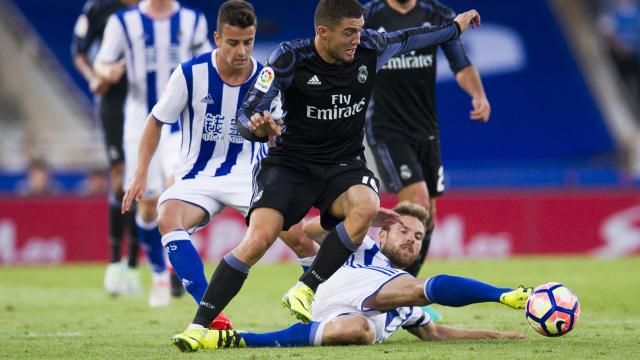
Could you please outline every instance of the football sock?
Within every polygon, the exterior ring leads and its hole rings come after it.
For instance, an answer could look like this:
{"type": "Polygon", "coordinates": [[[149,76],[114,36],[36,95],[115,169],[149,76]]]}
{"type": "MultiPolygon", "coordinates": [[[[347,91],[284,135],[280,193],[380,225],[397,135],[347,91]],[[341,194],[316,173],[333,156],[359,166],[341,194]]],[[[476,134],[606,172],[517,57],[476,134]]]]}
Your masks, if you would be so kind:
{"type": "Polygon", "coordinates": [[[165,234],[162,238],[162,243],[167,251],[170,262],[176,274],[186,289],[192,296],[197,304],[201,301],[207,288],[207,281],[204,270],[204,266],[198,252],[191,242],[189,234],[183,230],[177,230],[165,234]]]}
{"type": "Polygon", "coordinates": [[[481,282],[477,280],[469,278],[445,275],[437,275],[432,277],[425,283],[424,292],[425,296],[431,303],[454,307],[460,307],[476,303],[489,302],[498,302],[502,293],[514,290],[511,288],[498,288],[486,283],[481,282]]]}
{"type": "Polygon", "coordinates": [[[139,239],[149,261],[153,272],[156,273],[160,273],[166,270],[166,266],[161,238],[156,221],[148,223],[143,220],[141,216],[136,216],[136,222],[138,229],[139,239]]]}
{"type": "Polygon", "coordinates": [[[315,256],[309,256],[311,257],[298,258],[298,261],[301,266],[303,270],[303,272],[306,272],[311,266],[315,258],[315,256]]]}
{"type": "Polygon", "coordinates": [[[193,321],[193,324],[199,324],[207,329],[211,322],[227,305],[231,300],[238,293],[247,277],[250,267],[235,257],[232,253],[227,253],[220,262],[212,276],[210,283],[205,292],[193,321]]]}
{"type": "Polygon", "coordinates": [[[311,321],[307,323],[297,323],[285,329],[279,331],[261,334],[253,333],[240,333],[240,335],[244,340],[248,347],[292,347],[313,345],[320,322],[311,321]]]}
{"type": "Polygon", "coordinates": [[[139,247],[140,243],[137,228],[135,221],[135,216],[131,212],[126,214],[126,224],[129,229],[128,256],[128,268],[136,268],[138,265],[139,251],[139,247]]]}
{"type": "Polygon", "coordinates": [[[302,276],[299,280],[314,291],[316,290],[318,286],[336,272],[346,261],[352,253],[358,249],[359,245],[354,244],[347,234],[343,221],[327,234],[311,266],[302,276]]]}
{"type": "Polygon", "coordinates": [[[425,233],[419,255],[414,262],[404,269],[407,272],[417,278],[419,272],[427,257],[433,231],[425,233]]]}
{"type": "Polygon", "coordinates": [[[109,207],[109,230],[110,252],[110,262],[113,263],[119,262],[121,258],[121,245],[125,223],[125,216],[121,212],[121,207],[120,202],[115,200],[115,197],[110,196],[109,207]]]}

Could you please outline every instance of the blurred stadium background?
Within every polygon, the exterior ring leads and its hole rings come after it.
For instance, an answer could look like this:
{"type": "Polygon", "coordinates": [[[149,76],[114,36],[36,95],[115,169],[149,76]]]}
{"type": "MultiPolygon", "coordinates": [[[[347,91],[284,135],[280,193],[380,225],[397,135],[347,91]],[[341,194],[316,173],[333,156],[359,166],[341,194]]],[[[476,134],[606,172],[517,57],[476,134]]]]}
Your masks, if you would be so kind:
{"type": "MultiPolygon", "coordinates": [[[[620,76],[609,50],[606,15],[610,1],[553,0],[519,1],[489,0],[448,0],[444,3],[458,11],[474,7],[482,14],[483,26],[463,37],[471,58],[480,71],[493,109],[491,121],[483,126],[467,119],[471,101],[456,85],[445,60],[439,68],[438,96],[447,193],[439,202],[439,216],[430,256],[437,258],[504,258],[514,255],[584,254],[611,258],[640,252],[640,119],[638,90],[640,77],[620,76]]],[[[100,126],[92,113],[92,100],[84,80],[74,69],[69,51],[73,26],[85,0],[44,1],[40,0],[0,0],[0,217],[0,265],[48,264],[107,260],[107,186],[104,176],[107,164],[100,126]],[[28,164],[40,159],[50,166],[49,193],[30,197],[27,187],[28,164]]],[[[277,42],[313,35],[311,23],[315,1],[254,1],[259,23],[255,57],[264,61],[277,42]]],[[[215,261],[238,243],[245,229],[241,216],[227,211],[196,236],[208,261],[215,261]]],[[[207,15],[211,33],[215,27],[215,15],[221,1],[181,0],[183,4],[199,8],[207,15]]],[[[262,261],[289,260],[293,257],[285,247],[277,244],[262,261]]],[[[640,15],[636,16],[636,46],[640,50],[640,15]]],[[[391,206],[395,198],[385,194],[382,203],[391,206]]]]}

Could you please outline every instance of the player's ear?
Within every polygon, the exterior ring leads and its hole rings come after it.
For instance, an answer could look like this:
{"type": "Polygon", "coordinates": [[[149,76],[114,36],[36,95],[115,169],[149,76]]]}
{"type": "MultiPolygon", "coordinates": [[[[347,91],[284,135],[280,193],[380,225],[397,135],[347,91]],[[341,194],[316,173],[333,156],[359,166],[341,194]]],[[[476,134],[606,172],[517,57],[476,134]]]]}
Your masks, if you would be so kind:
{"type": "Polygon", "coordinates": [[[318,25],[316,28],[316,35],[318,35],[322,40],[326,40],[328,31],[328,29],[326,26],[322,25],[318,25]]]}
{"type": "Polygon", "coordinates": [[[215,30],[213,36],[216,47],[220,47],[221,35],[216,31],[215,30]]]}
{"type": "Polygon", "coordinates": [[[388,232],[388,231],[381,228],[378,239],[381,247],[382,247],[383,243],[387,240],[388,232]]]}

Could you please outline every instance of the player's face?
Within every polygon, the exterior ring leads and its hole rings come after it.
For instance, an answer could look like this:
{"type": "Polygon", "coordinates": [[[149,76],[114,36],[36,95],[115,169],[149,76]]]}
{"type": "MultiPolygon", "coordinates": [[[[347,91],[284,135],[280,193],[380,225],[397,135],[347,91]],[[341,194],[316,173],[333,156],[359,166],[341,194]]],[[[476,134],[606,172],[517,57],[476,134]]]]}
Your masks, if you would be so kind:
{"type": "Polygon", "coordinates": [[[399,268],[405,268],[415,261],[420,251],[425,232],[424,225],[415,217],[402,214],[401,218],[404,225],[400,224],[393,224],[388,231],[381,230],[379,238],[382,253],[390,259],[393,265],[399,268]]]}
{"type": "Polygon", "coordinates": [[[214,37],[218,50],[219,59],[223,61],[232,71],[240,71],[252,65],[251,59],[254,43],[256,31],[255,27],[251,26],[243,29],[232,25],[223,24],[221,32],[215,32],[214,37]]]}
{"type": "Polygon", "coordinates": [[[327,28],[326,33],[326,38],[328,53],[337,62],[352,62],[354,59],[357,46],[360,44],[360,33],[364,25],[363,17],[358,18],[343,18],[339,24],[332,28],[327,28]]]}

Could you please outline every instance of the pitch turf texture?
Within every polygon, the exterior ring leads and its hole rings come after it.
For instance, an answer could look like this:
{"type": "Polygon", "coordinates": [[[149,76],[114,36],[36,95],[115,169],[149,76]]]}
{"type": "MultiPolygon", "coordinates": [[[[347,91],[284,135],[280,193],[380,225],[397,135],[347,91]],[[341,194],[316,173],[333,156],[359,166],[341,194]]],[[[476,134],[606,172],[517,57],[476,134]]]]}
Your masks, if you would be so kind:
{"type": "MultiPolygon", "coordinates": [[[[502,261],[469,261],[431,262],[422,274],[446,273],[474,277],[503,286],[534,285],[550,281],[564,282],[578,294],[582,308],[582,318],[574,331],[561,338],[545,338],[534,332],[526,322],[523,311],[509,309],[499,304],[481,304],[463,308],[436,307],[444,316],[443,324],[472,328],[484,328],[523,332],[529,336],[527,340],[421,342],[407,333],[398,332],[385,345],[279,349],[230,349],[182,354],[168,343],[172,335],[183,330],[194,314],[195,304],[188,295],[174,302],[168,308],[151,309],[146,306],[146,294],[136,298],[111,298],[102,289],[103,266],[94,264],[36,268],[0,268],[0,359],[166,359],[348,359],[453,359],[466,358],[489,359],[537,359],[544,358],[589,359],[595,358],[640,359],[640,257],[609,261],[594,260],[589,258],[559,258],[525,258],[502,261]]],[[[291,325],[292,319],[280,305],[279,298],[297,278],[301,269],[294,264],[256,265],[240,294],[226,311],[237,329],[264,331],[276,330],[291,325]]],[[[148,268],[143,266],[145,286],[149,282],[148,268]]],[[[214,266],[207,266],[210,275],[214,266]]]]}

